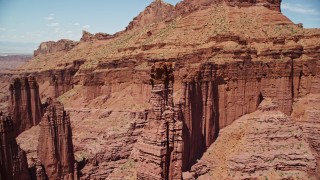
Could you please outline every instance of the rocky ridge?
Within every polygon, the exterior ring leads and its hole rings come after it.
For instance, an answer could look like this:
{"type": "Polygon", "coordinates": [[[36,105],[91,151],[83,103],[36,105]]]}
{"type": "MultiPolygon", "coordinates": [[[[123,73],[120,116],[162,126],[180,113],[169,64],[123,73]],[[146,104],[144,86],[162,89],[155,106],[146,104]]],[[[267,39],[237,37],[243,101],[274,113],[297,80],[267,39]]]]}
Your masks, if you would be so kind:
{"type": "Polygon", "coordinates": [[[37,56],[41,54],[46,54],[53,53],[61,51],[68,51],[75,47],[78,43],[71,40],[63,39],[56,42],[52,41],[44,42],[40,44],[38,49],[34,51],[34,56],[37,56]]]}
{"type": "Polygon", "coordinates": [[[101,33],[91,34],[91,33],[84,30],[83,31],[82,35],[83,34],[80,40],[81,41],[86,42],[96,40],[105,40],[110,39],[114,37],[114,35],[107,34],[105,33],[101,33]]]}
{"type": "Polygon", "coordinates": [[[165,2],[161,0],[155,0],[142,12],[136,17],[132,20],[126,28],[126,30],[131,30],[135,28],[140,28],[148,25],[152,23],[157,23],[162,21],[171,20],[173,17],[174,6],[165,2]]]}

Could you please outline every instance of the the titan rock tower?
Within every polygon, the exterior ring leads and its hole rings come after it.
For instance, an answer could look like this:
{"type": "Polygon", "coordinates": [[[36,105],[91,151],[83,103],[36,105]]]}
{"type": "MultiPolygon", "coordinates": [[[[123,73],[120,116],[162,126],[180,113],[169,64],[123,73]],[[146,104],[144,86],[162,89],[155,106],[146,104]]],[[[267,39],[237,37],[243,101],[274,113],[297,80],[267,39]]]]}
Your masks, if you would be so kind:
{"type": "Polygon", "coordinates": [[[144,130],[142,140],[137,146],[139,153],[138,162],[139,160],[138,171],[138,179],[182,179],[182,151],[183,147],[182,134],[182,123],[179,119],[179,110],[174,108],[173,99],[173,80],[174,82],[173,71],[171,65],[162,64],[157,67],[153,67],[151,73],[152,95],[150,101],[152,107],[151,114],[149,118],[149,123],[144,130]]]}
{"type": "Polygon", "coordinates": [[[66,113],[63,106],[60,102],[52,100],[48,100],[49,104],[44,115],[40,124],[40,132],[38,150],[38,158],[44,169],[46,176],[50,179],[59,179],[70,180],[74,179],[74,157],[73,150],[72,135],[69,114],[66,113]]]}

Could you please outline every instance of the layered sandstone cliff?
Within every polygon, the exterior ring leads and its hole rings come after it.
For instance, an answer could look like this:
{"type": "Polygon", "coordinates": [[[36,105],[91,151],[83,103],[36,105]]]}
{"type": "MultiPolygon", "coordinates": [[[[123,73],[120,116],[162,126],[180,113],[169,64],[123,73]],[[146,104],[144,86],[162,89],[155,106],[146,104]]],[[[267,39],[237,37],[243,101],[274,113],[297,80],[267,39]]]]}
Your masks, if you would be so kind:
{"type": "Polygon", "coordinates": [[[81,39],[79,40],[85,42],[96,40],[107,40],[112,38],[116,36],[115,35],[111,35],[106,33],[103,33],[99,32],[101,33],[91,34],[90,32],[83,30],[81,39]]]}
{"type": "Polygon", "coordinates": [[[9,111],[11,116],[13,120],[13,124],[15,128],[15,134],[17,135],[26,130],[36,125],[40,122],[42,115],[42,110],[41,103],[40,99],[39,86],[34,76],[28,76],[30,77],[18,78],[14,78],[9,88],[10,92],[9,111]]]}
{"type": "Polygon", "coordinates": [[[191,168],[192,174],[186,173],[184,175],[185,179],[193,179],[197,177],[199,179],[252,179],[256,178],[275,179],[295,178],[310,179],[316,179],[317,175],[316,170],[317,163],[312,151],[304,137],[301,129],[293,120],[293,119],[278,111],[278,105],[269,99],[263,101],[259,107],[259,110],[238,119],[231,125],[222,130],[217,140],[208,150],[201,159],[191,168]]]}
{"type": "Polygon", "coordinates": [[[42,165],[43,165],[46,176],[50,179],[74,179],[74,165],[75,161],[74,158],[72,138],[72,134],[69,116],[64,109],[63,105],[59,102],[53,100],[49,100],[48,106],[40,124],[40,131],[38,147],[38,158],[42,165]]]}
{"type": "MultiPolygon", "coordinates": [[[[186,16],[194,11],[202,8],[206,8],[210,6],[218,6],[222,4],[225,4],[229,6],[243,7],[258,6],[268,8],[268,9],[280,12],[281,10],[280,8],[281,0],[270,1],[266,0],[207,0],[186,0],[182,1],[175,6],[167,3],[161,0],[154,0],[148,7],[136,17],[132,20],[126,28],[126,31],[131,30],[135,28],[140,28],[151,25],[161,22],[169,22],[180,16],[186,16]]],[[[148,34],[151,35],[153,34],[148,34]]]]}
{"type": "MultiPolygon", "coordinates": [[[[218,136],[219,130],[229,125],[235,120],[244,115],[255,111],[262,100],[266,98],[272,98],[279,106],[279,110],[288,115],[292,113],[292,104],[294,97],[299,95],[298,89],[302,89],[302,84],[298,84],[301,80],[310,76],[315,77],[308,81],[313,88],[307,89],[308,93],[317,91],[316,85],[318,81],[316,70],[310,71],[312,69],[301,69],[298,71],[304,71],[307,76],[301,76],[295,73],[301,66],[300,62],[293,63],[293,61],[281,62],[244,62],[223,64],[221,65],[208,63],[203,65],[195,76],[184,83],[183,90],[183,97],[185,97],[185,107],[184,116],[187,129],[184,132],[185,149],[184,154],[186,164],[193,164],[196,159],[211,145],[218,136]],[[197,144],[197,146],[192,145],[197,144]]],[[[319,65],[315,64],[314,68],[318,69],[319,65]]],[[[313,63],[311,62],[303,62],[303,64],[313,63]]]]}
{"type": "Polygon", "coordinates": [[[317,174],[320,174],[320,135],[319,137],[320,129],[319,120],[320,110],[320,94],[310,94],[302,98],[299,98],[295,103],[293,107],[293,111],[292,116],[299,126],[301,127],[304,134],[316,158],[318,163],[317,170],[317,174]]]}
{"type": "Polygon", "coordinates": [[[173,84],[174,80],[172,67],[165,64],[164,65],[160,64],[160,67],[154,67],[151,74],[152,94],[150,101],[152,107],[150,116],[148,118],[148,123],[144,129],[142,136],[142,140],[135,146],[139,151],[137,170],[137,178],[140,179],[167,179],[165,180],[174,179],[182,179],[182,153],[183,148],[182,133],[182,124],[179,108],[174,108],[173,99],[173,84]]]}
{"type": "Polygon", "coordinates": [[[161,0],[155,0],[142,12],[130,22],[126,29],[126,30],[130,30],[134,28],[140,28],[151,24],[152,23],[156,23],[167,20],[171,20],[173,18],[173,14],[174,6],[165,2],[161,0]]]}
{"type": "Polygon", "coordinates": [[[213,4],[218,4],[225,3],[230,6],[246,7],[253,6],[262,6],[272,10],[280,11],[281,0],[197,0],[199,1],[193,0],[184,0],[176,5],[176,10],[180,13],[186,13],[204,7],[209,6],[213,4]]]}
{"type": "Polygon", "coordinates": [[[61,51],[68,51],[74,48],[78,43],[74,41],[65,39],[63,39],[56,42],[52,41],[44,42],[40,44],[38,49],[34,51],[34,56],[37,56],[41,54],[46,54],[53,53],[61,51]]]}
{"type": "Polygon", "coordinates": [[[0,173],[0,179],[3,180],[29,180],[30,178],[27,161],[26,154],[23,150],[21,150],[15,139],[15,135],[14,126],[13,122],[10,116],[3,115],[1,111],[0,118],[0,173]]]}
{"type": "MultiPolygon", "coordinates": [[[[190,169],[200,175],[208,172],[207,165],[199,164],[193,166],[202,155],[212,147],[212,143],[218,142],[225,129],[242,116],[256,111],[260,102],[267,98],[272,98],[281,112],[270,114],[275,117],[252,118],[252,129],[261,124],[269,127],[271,119],[277,126],[267,130],[273,133],[282,132],[291,142],[305,144],[300,135],[292,137],[289,132],[277,130],[278,125],[290,131],[300,131],[288,116],[292,111],[292,105],[296,98],[302,98],[311,93],[319,93],[319,62],[320,32],[315,29],[306,29],[294,24],[279,11],[280,1],[197,1],[185,0],[176,6],[171,14],[161,16],[152,23],[158,13],[171,12],[172,8],[157,0],[136,18],[131,28],[109,39],[100,40],[87,36],[90,43],[83,41],[76,47],[67,52],[57,52],[36,57],[23,67],[26,72],[36,72],[41,78],[41,89],[52,89],[53,95],[61,100],[71,112],[75,120],[73,132],[76,154],[82,163],[83,178],[112,178],[124,179],[121,173],[135,178],[135,170],[144,167],[143,171],[137,172],[139,178],[149,177],[154,178],[179,178],[182,172],[190,169]],[[175,82],[167,84],[161,77],[159,81],[153,81],[154,85],[151,91],[149,78],[152,65],[160,62],[169,62],[173,64],[175,82]],[[139,153],[137,163],[129,160],[135,152],[132,148],[136,142],[147,119],[150,120],[145,129],[136,149],[139,153]],[[83,58],[83,65],[75,71],[68,69],[75,61],[83,58]],[[54,81],[52,74],[56,76],[59,81],[54,81]],[[128,169],[133,174],[126,174],[128,169]],[[177,125],[180,120],[183,125],[177,125]]],[[[281,148],[272,141],[271,147],[279,150],[265,156],[258,154],[260,159],[274,161],[273,155],[280,156],[292,162],[293,167],[282,159],[283,168],[301,172],[300,177],[307,177],[314,172],[314,157],[306,147],[300,148],[307,151],[306,156],[297,160],[291,155],[294,150],[299,156],[303,153],[295,146],[293,150],[282,148],[290,154],[280,154],[281,148]]],[[[246,176],[263,178],[264,173],[262,169],[282,168],[273,162],[263,162],[261,167],[253,163],[257,154],[252,154],[243,158],[241,152],[231,161],[218,161],[217,167],[227,164],[237,179],[240,173],[246,176]],[[240,167],[241,162],[247,162],[249,167],[240,167]]],[[[267,132],[260,129],[262,133],[248,132],[248,136],[258,136],[263,144],[270,140],[260,135],[267,132]]],[[[316,133],[316,123],[306,123],[308,134],[316,133]]],[[[216,151],[233,150],[234,144],[227,144],[216,151]]],[[[317,139],[310,136],[307,142],[317,147],[317,139]]],[[[239,137],[232,134],[224,138],[231,142],[239,137]]],[[[249,140],[245,143],[253,148],[255,144],[249,140]]],[[[274,140],[284,141],[279,134],[274,140]]],[[[259,149],[260,154],[268,151],[259,149]]]]}

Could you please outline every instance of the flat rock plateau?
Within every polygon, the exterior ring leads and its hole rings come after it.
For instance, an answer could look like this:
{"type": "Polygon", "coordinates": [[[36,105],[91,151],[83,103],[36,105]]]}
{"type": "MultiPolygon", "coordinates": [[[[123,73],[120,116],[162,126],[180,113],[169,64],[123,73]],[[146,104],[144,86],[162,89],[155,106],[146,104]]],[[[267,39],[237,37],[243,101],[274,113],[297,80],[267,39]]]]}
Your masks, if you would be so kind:
{"type": "Polygon", "coordinates": [[[281,0],[184,0],[174,6],[160,0],[156,0],[130,22],[126,29],[115,34],[84,32],[79,42],[65,39],[41,43],[31,59],[17,68],[1,70],[0,75],[0,149],[0,180],[23,179],[62,179],[66,180],[81,179],[148,179],[152,180],[205,179],[215,180],[266,179],[315,180],[320,179],[320,29],[305,29],[302,24],[295,24],[281,13],[281,0]]]}

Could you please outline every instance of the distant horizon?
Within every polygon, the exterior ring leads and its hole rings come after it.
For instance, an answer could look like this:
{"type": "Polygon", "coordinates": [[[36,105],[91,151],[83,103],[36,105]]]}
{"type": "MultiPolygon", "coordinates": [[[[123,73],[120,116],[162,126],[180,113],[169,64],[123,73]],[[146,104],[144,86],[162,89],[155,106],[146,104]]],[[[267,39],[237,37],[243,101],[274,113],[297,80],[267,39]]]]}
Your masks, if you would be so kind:
{"type": "Polygon", "coordinates": [[[33,55],[34,49],[35,51],[38,47],[40,45],[36,42],[14,42],[4,41],[0,41],[0,56],[13,55],[33,55]]]}
{"type": "MultiPolygon", "coordinates": [[[[125,29],[129,22],[148,6],[154,0],[143,0],[145,1],[136,0],[129,2],[122,0],[108,2],[99,0],[88,1],[82,0],[77,1],[77,8],[73,7],[75,5],[73,1],[65,1],[62,6],[61,1],[47,1],[44,3],[40,3],[34,0],[27,1],[17,0],[2,0],[0,3],[0,54],[33,54],[33,51],[37,49],[41,42],[52,41],[56,41],[60,39],[67,39],[79,41],[82,35],[82,31],[85,30],[94,34],[99,32],[113,34],[125,29]],[[38,10],[36,11],[30,11],[28,6],[38,10]]],[[[300,0],[283,0],[281,7],[282,14],[283,14],[296,24],[301,23],[307,28],[320,28],[320,1],[316,0],[310,0],[306,1],[301,4],[300,0]]],[[[166,2],[175,5],[182,0],[163,0],[166,2]]]]}

